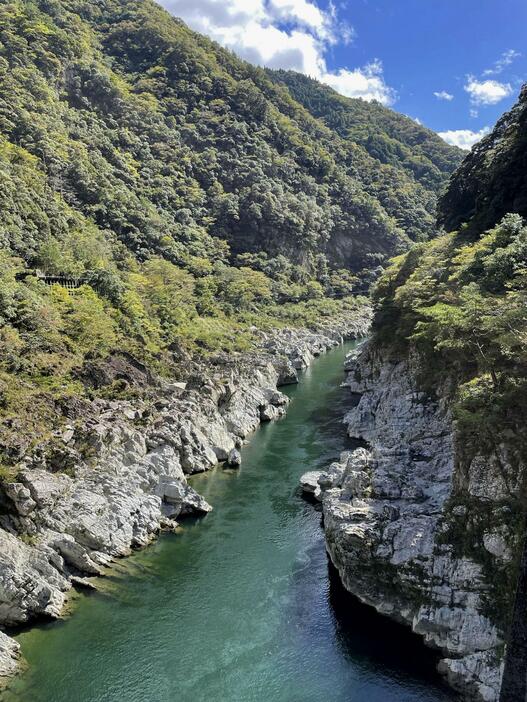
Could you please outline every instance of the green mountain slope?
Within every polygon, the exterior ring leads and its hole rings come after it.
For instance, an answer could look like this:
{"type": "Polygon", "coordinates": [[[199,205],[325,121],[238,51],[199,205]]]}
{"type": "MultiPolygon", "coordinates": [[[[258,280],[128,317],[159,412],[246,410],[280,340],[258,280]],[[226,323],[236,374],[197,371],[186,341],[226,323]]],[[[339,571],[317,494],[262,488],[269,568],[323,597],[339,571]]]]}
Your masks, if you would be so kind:
{"type": "MultiPolygon", "coordinates": [[[[431,233],[431,216],[442,178],[422,174],[408,179],[404,169],[386,166],[382,172],[363,147],[325,127],[294,102],[286,90],[271,82],[264,72],[245,63],[184,26],[148,0],[137,2],[54,1],[4,3],[1,13],[1,135],[38,159],[37,167],[46,177],[47,185],[65,202],[92,220],[100,229],[109,230],[141,259],[154,252],[183,265],[190,256],[218,256],[218,238],[229,243],[234,253],[266,251],[271,257],[279,253],[312,270],[318,254],[326,252],[334,262],[359,270],[369,263],[370,254],[391,254],[407,244],[409,238],[422,238],[431,233]]],[[[27,236],[22,222],[11,235],[11,245],[25,256],[34,252],[40,235],[27,236]]],[[[359,122],[366,124],[377,108],[365,104],[359,122]]],[[[443,145],[453,167],[456,151],[443,145]]],[[[408,124],[408,140],[418,141],[408,124]]]]}
{"type": "MultiPolygon", "coordinates": [[[[121,351],[131,354],[159,374],[177,375],[181,349],[202,353],[248,349],[254,341],[254,329],[283,324],[307,324],[344,312],[355,304],[349,295],[356,282],[355,273],[374,269],[383,260],[430,233],[430,218],[440,183],[422,182],[398,163],[381,165],[361,144],[342,137],[294,100],[285,85],[188,29],[150,0],[14,0],[0,4],[0,466],[15,463],[21,446],[44,436],[69,398],[92,396],[85,382],[87,365],[121,351]],[[37,267],[46,274],[76,277],[84,284],[73,293],[58,285],[50,287],[30,272],[37,267]],[[402,214],[402,203],[407,203],[410,215],[402,214]]],[[[111,397],[124,390],[116,385],[103,391],[111,397]]],[[[443,147],[455,162],[456,151],[443,147]]]]}
{"type": "Polygon", "coordinates": [[[435,133],[417,124],[414,120],[390,110],[375,102],[368,103],[360,99],[351,99],[340,95],[332,89],[307,76],[290,71],[267,71],[272,79],[286,86],[295,100],[304,106],[314,117],[318,118],[345,141],[360,145],[371,156],[365,175],[365,183],[375,173],[374,181],[369,180],[369,188],[374,192],[385,208],[401,225],[413,240],[421,240],[433,233],[435,226],[436,204],[435,195],[443,190],[451,173],[460,163],[464,155],[462,151],[448,145],[435,133]],[[400,190],[406,192],[406,197],[400,198],[393,197],[393,181],[398,183],[400,190]]]}

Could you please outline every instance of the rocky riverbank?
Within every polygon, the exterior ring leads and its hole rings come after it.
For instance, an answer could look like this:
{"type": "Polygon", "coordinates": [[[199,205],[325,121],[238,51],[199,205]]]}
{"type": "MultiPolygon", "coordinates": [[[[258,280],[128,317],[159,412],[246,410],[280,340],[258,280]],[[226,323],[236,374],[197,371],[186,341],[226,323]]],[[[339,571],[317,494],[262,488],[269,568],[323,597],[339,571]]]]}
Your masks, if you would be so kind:
{"type": "Polygon", "coordinates": [[[302,488],[322,501],[327,550],[347,589],[380,612],[406,624],[441,652],[440,670],[464,698],[495,702],[499,697],[505,637],[501,597],[507,602],[507,569],[520,550],[515,524],[507,524],[507,515],[503,515],[502,498],[515,487],[505,444],[500,456],[465,456],[450,411],[449,388],[437,388],[434,400],[419,389],[419,358],[411,357],[394,362],[372,343],[366,343],[347,360],[347,381],[354,405],[345,418],[349,435],[364,445],[345,453],[323,473],[307,473],[302,479],[302,488]]]}
{"type": "MultiPolygon", "coordinates": [[[[116,377],[144,390],[133,400],[98,400],[72,404],[66,424],[46,445],[27,455],[19,465],[15,479],[1,484],[0,545],[0,625],[11,628],[39,617],[60,617],[72,586],[90,586],[89,576],[104,574],[104,568],[115,559],[149,543],[161,529],[173,529],[184,515],[205,513],[213,508],[187,482],[187,475],[205,471],[222,462],[236,467],[240,462],[239,448],[260,423],[283,416],[289,399],[277,389],[280,385],[297,382],[297,371],[308,366],[314,357],[348,339],[366,334],[371,314],[367,308],[316,331],[284,329],[259,334],[258,349],[252,353],[215,357],[206,362],[188,358],[178,383],[150,377],[135,360],[119,355],[104,367],[91,369],[93,384],[111,384],[116,377]]],[[[0,631],[0,677],[10,676],[18,669],[20,654],[17,642],[0,631]]]]}

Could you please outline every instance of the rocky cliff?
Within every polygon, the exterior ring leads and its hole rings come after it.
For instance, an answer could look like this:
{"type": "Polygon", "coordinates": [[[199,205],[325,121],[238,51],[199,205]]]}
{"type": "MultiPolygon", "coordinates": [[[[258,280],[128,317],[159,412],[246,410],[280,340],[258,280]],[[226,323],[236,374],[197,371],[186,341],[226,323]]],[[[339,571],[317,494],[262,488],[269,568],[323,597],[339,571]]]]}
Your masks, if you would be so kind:
{"type": "Polygon", "coordinates": [[[421,390],[419,360],[416,355],[396,361],[370,342],[347,360],[347,380],[355,405],[344,418],[349,435],[364,446],[345,453],[324,472],[303,475],[303,488],[322,500],[327,551],[348,590],[378,611],[408,625],[441,653],[440,669],[452,686],[463,693],[463,698],[496,702],[499,698],[511,605],[514,594],[507,571],[515,568],[521,554],[522,534],[505,503],[512,495],[522,496],[517,470],[505,442],[494,455],[475,454],[467,464],[451,412],[451,387],[438,387],[434,400],[421,390]],[[471,549],[466,548],[467,534],[471,549]]]}
{"type": "MultiPolygon", "coordinates": [[[[288,400],[276,387],[297,381],[297,370],[306,367],[314,357],[341,342],[344,336],[352,337],[365,334],[370,320],[367,309],[349,320],[339,320],[340,331],[281,330],[262,334],[259,352],[217,357],[206,363],[189,360],[188,380],[182,384],[142,379],[155,385],[155,398],[132,401],[95,401],[78,408],[61,434],[53,437],[54,449],[51,454],[41,447],[19,464],[16,479],[1,484],[0,543],[0,623],[7,627],[23,624],[37,617],[60,617],[72,586],[92,586],[87,577],[104,574],[104,568],[115,559],[149,543],[162,528],[173,529],[186,514],[204,514],[213,508],[188,484],[186,476],[210,469],[221,461],[236,467],[242,459],[238,450],[258,424],[283,416],[288,400]]],[[[18,644],[0,631],[0,677],[11,675],[19,664],[18,644]]]]}
{"type": "Polygon", "coordinates": [[[472,231],[477,233],[494,226],[507,213],[517,213],[525,217],[527,213],[527,85],[524,85],[516,105],[500,119],[491,133],[476,145],[451,178],[448,189],[439,202],[439,222],[449,232],[464,224],[468,224],[472,231]]]}
{"type": "Polygon", "coordinates": [[[493,132],[472,151],[454,175],[440,205],[440,221],[449,231],[463,223],[458,231],[450,231],[396,259],[379,280],[374,292],[375,314],[371,341],[348,364],[348,382],[354,403],[345,420],[350,436],[360,440],[363,447],[345,454],[323,474],[304,476],[302,485],[322,500],[328,552],[348,590],[381,612],[407,624],[441,653],[440,667],[452,686],[462,691],[463,698],[491,702],[524,702],[527,676],[525,542],[527,479],[527,358],[526,354],[527,246],[525,160],[526,156],[525,127],[527,95],[525,87],[516,106],[499,121],[493,132]]]}
{"type": "Polygon", "coordinates": [[[372,346],[366,346],[356,358],[350,359],[347,383],[358,402],[345,419],[350,436],[363,440],[368,447],[344,454],[320,479],[328,551],[348,590],[381,612],[410,625],[427,643],[441,650],[440,668],[452,685],[462,691],[465,697],[489,701],[498,700],[503,663],[504,635],[493,613],[496,582],[489,579],[489,571],[498,579],[517,546],[514,531],[485,517],[500,509],[503,496],[509,490],[507,454],[474,457],[467,467],[461,459],[451,415],[448,388],[439,388],[435,401],[419,390],[417,357],[393,362],[372,346]],[[480,556],[469,557],[459,547],[458,531],[473,528],[474,519],[482,524],[479,534],[474,528],[474,549],[484,549],[488,567],[483,567],[480,556]],[[484,516],[479,509],[482,502],[488,507],[484,516]]]}

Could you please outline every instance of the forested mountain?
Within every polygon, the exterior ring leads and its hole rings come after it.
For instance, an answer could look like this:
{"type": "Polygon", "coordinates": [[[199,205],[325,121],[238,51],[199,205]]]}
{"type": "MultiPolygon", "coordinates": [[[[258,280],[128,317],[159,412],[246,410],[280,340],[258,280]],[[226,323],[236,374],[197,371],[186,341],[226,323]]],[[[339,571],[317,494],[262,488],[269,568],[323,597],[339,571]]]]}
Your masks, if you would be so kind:
{"type": "MultiPolygon", "coordinates": [[[[174,349],[183,346],[201,352],[247,348],[252,342],[252,328],[287,323],[304,324],[345,309],[358,272],[374,269],[387,257],[432,234],[432,212],[447,169],[457,162],[458,152],[407,119],[398,141],[408,156],[383,165],[357,140],[342,136],[295,101],[280,81],[195,33],[150,0],[15,0],[0,3],[0,405],[5,446],[27,433],[37,436],[45,429],[53,401],[85,393],[82,368],[88,358],[109,356],[115,350],[127,351],[160,373],[173,373],[174,349]],[[439,168],[429,160],[422,172],[405,163],[422,137],[445,161],[439,168]],[[62,286],[47,287],[32,271],[79,278],[83,285],[71,294],[62,286]]],[[[363,104],[357,122],[368,122],[381,107],[363,104]]],[[[415,159],[423,160],[424,147],[415,148],[415,159]]]]}
{"type": "Polygon", "coordinates": [[[374,165],[366,170],[365,180],[388,212],[397,219],[413,240],[422,240],[435,230],[436,205],[434,194],[443,190],[451,173],[462,160],[463,152],[449,146],[432,131],[423,127],[410,118],[390,110],[375,102],[371,103],[342,96],[332,89],[307,76],[291,71],[268,71],[268,75],[288,88],[292,96],[315,117],[321,120],[345,141],[361,145],[373,160],[374,165]],[[400,198],[394,196],[397,189],[406,192],[406,197],[400,198]],[[394,181],[400,185],[394,187],[394,181]]]}
{"type": "MultiPolygon", "coordinates": [[[[331,260],[358,270],[369,263],[369,255],[390,254],[407,245],[409,239],[426,238],[432,231],[432,214],[444,174],[456,164],[459,154],[430,133],[398,115],[406,134],[398,140],[410,164],[415,144],[425,136],[443,158],[442,170],[422,157],[423,148],[417,146],[409,167],[397,159],[382,168],[354,139],[343,139],[309,115],[261,70],[241,61],[208,40],[193,33],[149,0],[137,2],[83,2],[51,0],[2,4],[1,13],[1,133],[5,139],[3,161],[13,183],[32,169],[37,169],[41,187],[55,192],[54,203],[43,193],[30,212],[16,198],[22,198],[25,188],[18,185],[5,194],[4,211],[21,210],[20,222],[11,217],[4,242],[25,257],[31,257],[47,234],[63,238],[65,231],[58,211],[68,206],[93,221],[100,230],[109,231],[140,259],[155,253],[184,266],[191,257],[227,257],[226,241],[234,252],[280,253],[313,271],[320,253],[327,252],[331,260]],[[17,174],[12,162],[21,160],[17,174]],[[45,213],[46,225],[38,219],[45,213]]],[[[357,135],[365,126],[380,107],[363,103],[357,119],[357,135]]]]}

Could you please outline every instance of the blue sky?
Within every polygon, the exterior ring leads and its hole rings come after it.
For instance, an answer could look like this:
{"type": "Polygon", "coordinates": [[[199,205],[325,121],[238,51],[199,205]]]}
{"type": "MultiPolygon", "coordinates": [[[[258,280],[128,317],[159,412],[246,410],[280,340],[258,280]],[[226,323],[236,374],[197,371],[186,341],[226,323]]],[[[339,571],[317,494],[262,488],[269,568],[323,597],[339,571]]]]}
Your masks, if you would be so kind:
{"type": "Polygon", "coordinates": [[[330,85],[345,95],[377,100],[422,122],[452,143],[468,148],[492,126],[500,115],[514,103],[521,85],[527,78],[527,0],[294,0],[162,0],[162,4],[198,31],[205,33],[253,63],[302,71],[330,85]]]}

